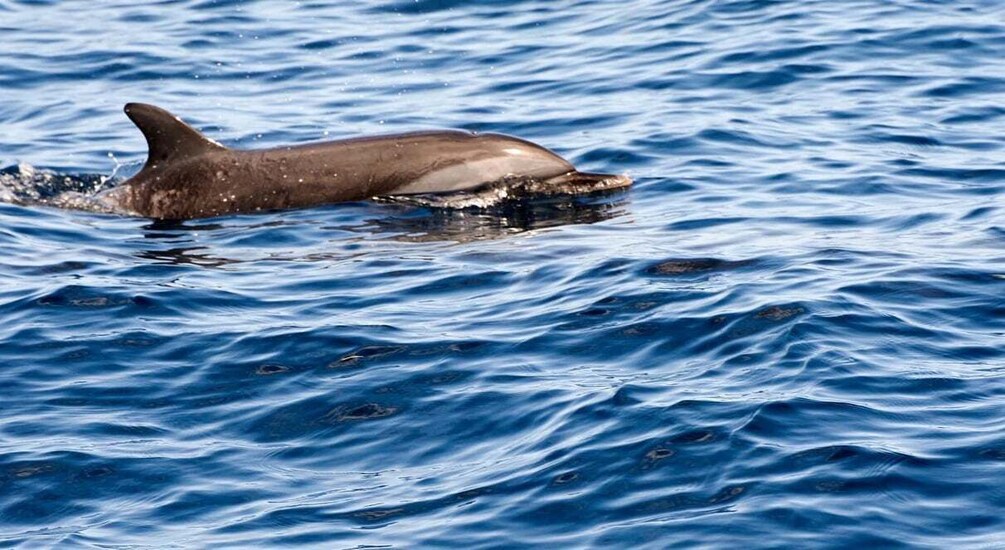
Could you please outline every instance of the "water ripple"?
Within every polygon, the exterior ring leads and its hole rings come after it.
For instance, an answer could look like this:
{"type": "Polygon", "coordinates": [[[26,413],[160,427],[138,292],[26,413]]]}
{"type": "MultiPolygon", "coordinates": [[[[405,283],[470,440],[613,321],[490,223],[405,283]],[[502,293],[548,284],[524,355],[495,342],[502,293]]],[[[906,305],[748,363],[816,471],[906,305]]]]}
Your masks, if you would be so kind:
{"type": "Polygon", "coordinates": [[[1002,435],[1005,244],[1003,137],[1005,10],[990,0],[940,2],[697,0],[461,2],[389,0],[358,5],[187,0],[79,5],[44,0],[0,1],[4,54],[0,56],[0,318],[0,545],[176,547],[316,546],[623,547],[997,547],[1003,530],[1005,439],[1002,435]],[[144,140],[120,112],[127,100],[164,104],[227,145],[258,147],[436,127],[512,133],[540,142],[591,171],[629,172],[638,182],[630,193],[514,202],[488,209],[443,209],[424,202],[366,202],[172,224],[60,208],[137,171],[144,159],[144,140]]]}

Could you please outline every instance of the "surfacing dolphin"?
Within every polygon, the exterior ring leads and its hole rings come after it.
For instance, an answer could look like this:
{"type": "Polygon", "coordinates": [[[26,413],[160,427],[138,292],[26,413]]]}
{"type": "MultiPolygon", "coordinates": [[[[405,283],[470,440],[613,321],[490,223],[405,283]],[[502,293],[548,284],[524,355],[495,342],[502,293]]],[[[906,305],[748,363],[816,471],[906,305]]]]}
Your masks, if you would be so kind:
{"type": "Polygon", "coordinates": [[[178,220],[236,213],[301,207],[386,196],[478,191],[496,185],[506,185],[530,194],[575,194],[628,187],[633,181],[625,175],[580,173],[567,161],[551,151],[527,141],[499,134],[481,134],[459,131],[433,131],[358,138],[260,150],[234,150],[213,141],[168,112],[153,105],[130,103],[123,110],[146,137],[149,151],[147,162],[135,176],[96,197],[111,208],[153,218],[178,220]]]}

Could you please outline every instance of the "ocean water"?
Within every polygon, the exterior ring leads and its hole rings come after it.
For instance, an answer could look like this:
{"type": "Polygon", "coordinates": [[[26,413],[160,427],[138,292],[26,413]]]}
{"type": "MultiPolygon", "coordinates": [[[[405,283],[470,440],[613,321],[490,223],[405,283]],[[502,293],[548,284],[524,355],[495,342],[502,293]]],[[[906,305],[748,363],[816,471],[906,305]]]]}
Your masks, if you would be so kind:
{"type": "Polygon", "coordinates": [[[0,546],[29,548],[462,547],[632,548],[1005,547],[1005,5],[996,0],[775,1],[767,0],[241,2],[204,0],[106,1],[0,0],[0,238],[0,546]],[[482,211],[365,202],[173,223],[39,205],[58,190],[94,191],[137,169],[146,158],[143,138],[120,111],[128,100],[161,104],[229,146],[262,147],[341,137],[444,127],[515,134],[553,148],[584,170],[631,174],[637,182],[627,193],[515,201],[482,211]]]}

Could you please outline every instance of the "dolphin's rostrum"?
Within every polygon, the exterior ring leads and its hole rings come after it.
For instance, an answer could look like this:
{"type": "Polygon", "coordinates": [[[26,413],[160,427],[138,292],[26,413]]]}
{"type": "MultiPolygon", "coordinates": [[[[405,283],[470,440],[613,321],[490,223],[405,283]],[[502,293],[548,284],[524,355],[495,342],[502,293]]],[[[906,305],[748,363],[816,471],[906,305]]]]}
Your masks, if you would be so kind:
{"type": "Polygon", "coordinates": [[[138,174],[100,196],[102,203],[143,216],[162,219],[185,219],[368,199],[380,196],[476,191],[494,184],[514,184],[531,194],[580,193],[630,186],[631,179],[623,175],[579,173],[569,162],[541,146],[511,136],[453,131],[433,131],[358,138],[260,150],[234,150],[209,139],[167,111],[152,105],[133,103],[125,105],[125,112],[145,136],[149,150],[147,162],[138,174]]]}

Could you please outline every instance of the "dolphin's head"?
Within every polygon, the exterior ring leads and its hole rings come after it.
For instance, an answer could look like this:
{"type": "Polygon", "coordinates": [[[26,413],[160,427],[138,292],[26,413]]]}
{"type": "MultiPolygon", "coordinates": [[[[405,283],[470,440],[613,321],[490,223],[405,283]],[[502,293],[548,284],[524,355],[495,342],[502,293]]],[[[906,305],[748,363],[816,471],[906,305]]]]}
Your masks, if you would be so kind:
{"type": "Polygon", "coordinates": [[[627,187],[632,184],[632,179],[626,175],[618,175],[580,172],[568,161],[556,153],[538,144],[515,137],[498,134],[481,134],[478,139],[485,149],[491,151],[493,161],[497,164],[494,171],[497,177],[503,173],[507,174],[499,180],[513,184],[514,188],[527,194],[550,195],[565,195],[582,194],[613,190],[627,187]]]}

